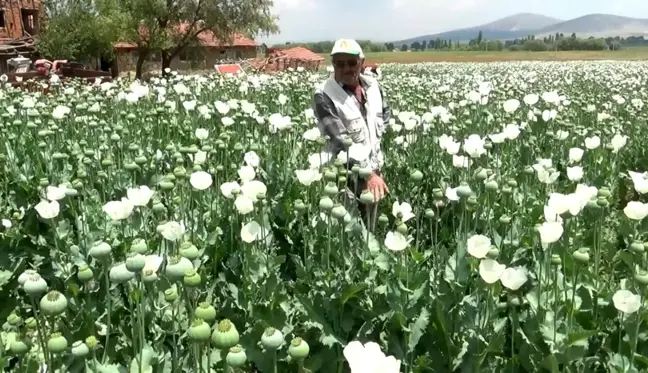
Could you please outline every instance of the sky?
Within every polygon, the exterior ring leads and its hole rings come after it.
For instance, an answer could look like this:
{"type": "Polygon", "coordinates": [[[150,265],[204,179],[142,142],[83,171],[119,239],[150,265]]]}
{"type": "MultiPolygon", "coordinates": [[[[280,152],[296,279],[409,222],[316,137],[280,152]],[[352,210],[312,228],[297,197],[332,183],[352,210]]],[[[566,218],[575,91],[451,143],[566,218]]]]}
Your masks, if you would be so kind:
{"type": "Polygon", "coordinates": [[[518,13],[536,13],[565,20],[593,13],[605,13],[638,18],[648,18],[648,0],[274,0],[273,13],[279,17],[280,34],[256,37],[258,41],[270,44],[288,42],[301,42],[331,40],[339,38],[368,39],[376,41],[393,41],[467,27],[476,26],[518,13]]]}

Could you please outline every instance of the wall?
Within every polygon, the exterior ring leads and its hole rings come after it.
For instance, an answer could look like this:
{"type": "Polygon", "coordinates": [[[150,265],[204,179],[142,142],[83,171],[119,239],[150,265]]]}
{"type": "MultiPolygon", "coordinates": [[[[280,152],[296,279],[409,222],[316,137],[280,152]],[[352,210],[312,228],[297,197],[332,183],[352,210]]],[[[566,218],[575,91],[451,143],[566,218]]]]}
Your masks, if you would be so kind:
{"type": "MultiPolygon", "coordinates": [[[[170,68],[177,71],[188,70],[209,70],[221,60],[233,60],[255,58],[257,54],[256,47],[236,47],[224,48],[198,47],[192,47],[174,58],[171,62],[170,68]]],[[[122,50],[116,50],[116,59],[119,73],[123,73],[135,70],[138,54],[136,50],[122,50]]],[[[144,66],[144,71],[159,71],[161,68],[161,58],[159,52],[149,56],[144,66]]]]}
{"type": "Polygon", "coordinates": [[[38,29],[41,22],[41,5],[39,0],[0,0],[0,11],[1,9],[4,23],[4,27],[0,27],[0,39],[14,39],[19,38],[25,35],[23,32],[23,15],[20,9],[27,9],[33,16],[33,20],[35,28],[34,32],[29,34],[34,35],[38,33],[38,29]]]}

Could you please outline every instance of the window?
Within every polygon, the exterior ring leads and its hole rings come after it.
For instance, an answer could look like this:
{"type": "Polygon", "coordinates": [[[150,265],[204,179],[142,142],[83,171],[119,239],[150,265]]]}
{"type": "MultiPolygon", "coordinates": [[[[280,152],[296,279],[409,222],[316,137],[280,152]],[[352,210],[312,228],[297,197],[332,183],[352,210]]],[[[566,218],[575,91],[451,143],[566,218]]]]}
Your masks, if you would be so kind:
{"type": "Polygon", "coordinates": [[[2,28],[6,27],[5,25],[4,10],[2,9],[0,9],[0,28],[2,28]]]}
{"type": "Polygon", "coordinates": [[[29,9],[21,8],[21,15],[24,31],[32,35],[38,34],[38,10],[29,9]]]}

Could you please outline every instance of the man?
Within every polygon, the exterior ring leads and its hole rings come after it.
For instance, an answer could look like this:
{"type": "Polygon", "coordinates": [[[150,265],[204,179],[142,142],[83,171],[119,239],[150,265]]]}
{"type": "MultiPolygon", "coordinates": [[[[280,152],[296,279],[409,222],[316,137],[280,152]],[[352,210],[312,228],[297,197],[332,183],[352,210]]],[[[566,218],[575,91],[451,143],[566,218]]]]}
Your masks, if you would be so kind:
{"type": "MultiPolygon", "coordinates": [[[[321,133],[328,138],[328,150],[335,158],[341,150],[345,152],[344,139],[349,138],[355,143],[363,145],[370,149],[369,156],[365,161],[359,162],[359,167],[371,169],[371,174],[365,179],[360,179],[357,185],[353,186],[357,197],[366,189],[372,193],[376,202],[382,199],[389,191],[380,171],[384,163],[384,156],[381,150],[380,143],[391,115],[387,102],[377,80],[370,76],[361,74],[364,61],[364,56],[361,47],[355,40],[342,39],[335,42],[331,55],[334,71],[333,76],[321,84],[314,93],[314,111],[321,133]]],[[[368,226],[375,225],[375,216],[367,216],[362,205],[360,211],[368,226]]],[[[349,168],[354,164],[350,159],[349,168]]],[[[375,203],[372,210],[375,215],[375,203]]]]}

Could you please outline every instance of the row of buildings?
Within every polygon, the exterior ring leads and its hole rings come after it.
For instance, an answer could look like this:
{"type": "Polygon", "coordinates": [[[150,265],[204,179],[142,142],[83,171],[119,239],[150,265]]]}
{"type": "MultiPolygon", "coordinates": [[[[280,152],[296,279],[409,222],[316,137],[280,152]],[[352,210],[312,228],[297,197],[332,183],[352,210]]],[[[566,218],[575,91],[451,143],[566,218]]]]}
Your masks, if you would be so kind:
{"type": "MultiPolygon", "coordinates": [[[[209,32],[205,32],[199,35],[199,44],[185,49],[171,61],[171,69],[176,70],[192,70],[210,69],[220,62],[226,61],[249,60],[256,60],[255,64],[266,68],[279,70],[286,67],[297,67],[294,61],[302,61],[301,66],[309,67],[318,66],[323,61],[322,57],[304,48],[299,47],[288,50],[274,50],[262,45],[247,37],[240,35],[235,35],[229,43],[223,43],[218,40],[209,32]]],[[[40,28],[42,8],[39,0],[0,0],[0,73],[7,70],[7,60],[18,55],[30,55],[35,49],[35,44],[40,28]]],[[[114,44],[115,57],[114,61],[99,64],[102,69],[111,69],[114,75],[135,70],[136,63],[139,57],[136,43],[122,41],[114,44]]],[[[161,55],[157,53],[150,53],[146,59],[146,70],[157,70],[161,65],[161,55]]]]}

